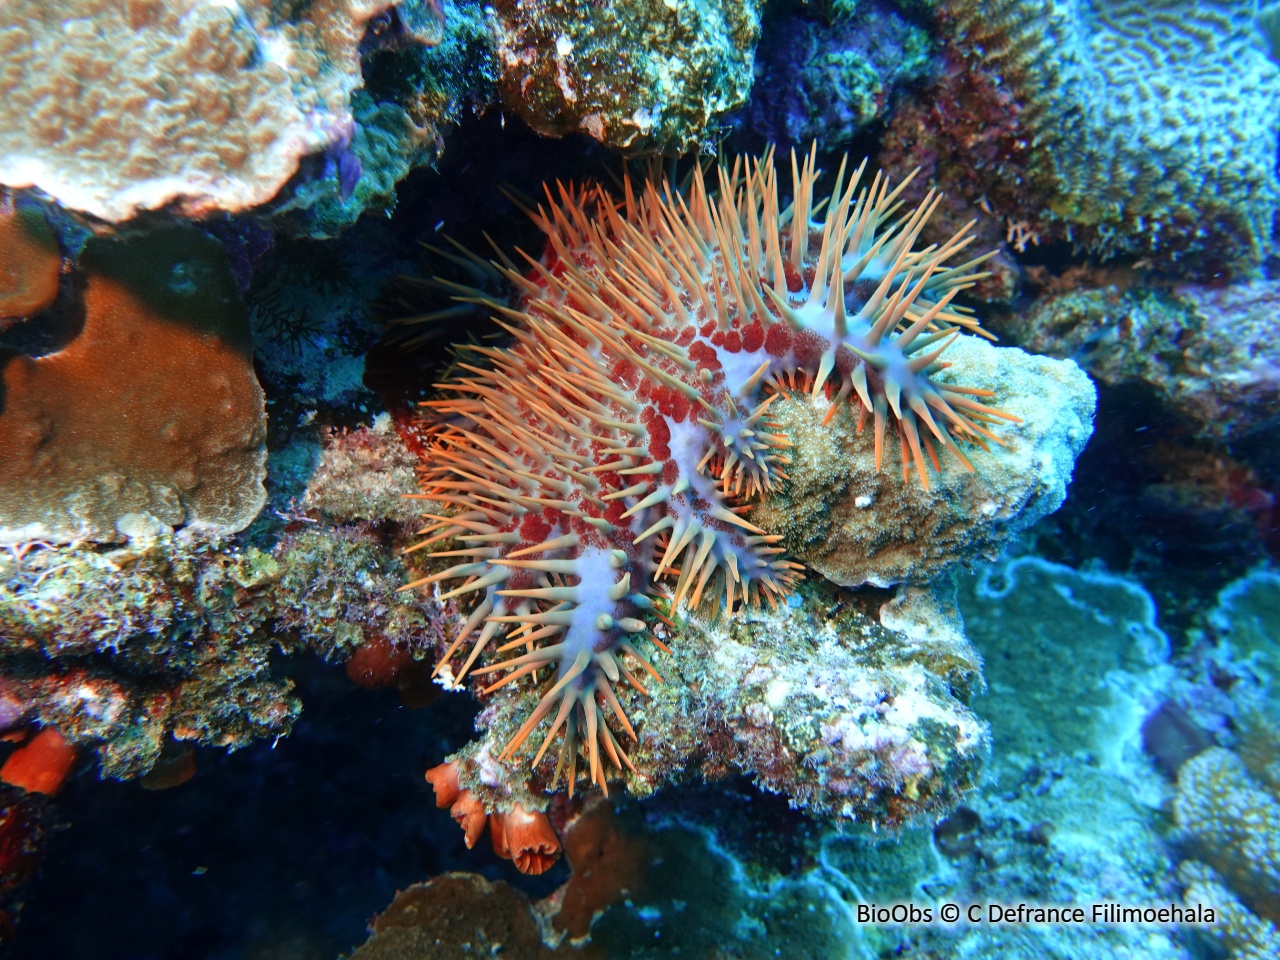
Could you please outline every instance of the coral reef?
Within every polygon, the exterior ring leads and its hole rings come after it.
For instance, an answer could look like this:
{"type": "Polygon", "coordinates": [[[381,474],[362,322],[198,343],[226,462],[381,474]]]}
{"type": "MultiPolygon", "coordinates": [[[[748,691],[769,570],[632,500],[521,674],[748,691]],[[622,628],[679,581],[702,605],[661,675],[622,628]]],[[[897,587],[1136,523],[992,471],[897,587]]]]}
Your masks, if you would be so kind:
{"type": "Polygon", "coordinates": [[[221,246],[192,228],[176,227],[116,240],[91,239],[80,256],[79,288],[67,291],[67,303],[12,331],[38,343],[39,327],[61,334],[68,317],[83,316],[66,341],[51,349],[5,351],[2,371],[4,403],[0,418],[0,542],[85,539],[112,541],[159,535],[180,526],[192,533],[218,535],[241,530],[253,520],[265,502],[265,401],[252,367],[247,318],[221,246]]]}
{"type": "Polygon", "coordinates": [[[1280,802],[1251,777],[1242,760],[1229,750],[1214,746],[1186,762],[1178,773],[1178,792],[1172,808],[1191,858],[1180,867],[1180,876],[1190,888],[1223,903],[1226,917],[1218,932],[1234,958],[1273,955],[1280,946],[1280,858],[1280,802]],[[1219,889],[1225,884],[1230,894],[1219,889]]]}
{"type": "Polygon", "coordinates": [[[610,907],[641,895],[648,885],[652,861],[658,858],[652,844],[619,821],[610,802],[601,798],[593,798],[576,817],[566,824],[564,831],[565,856],[572,871],[569,881],[554,895],[558,907],[552,919],[553,927],[566,933],[577,943],[589,937],[593,923],[610,907]]]}
{"type": "Polygon", "coordinates": [[[1227,649],[1227,657],[1240,668],[1247,670],[1263,696],[1273,692],[1280,683],[1280,651],[1276,642],[1280,635],[1280,574],[1266,568],[1256,570],[1227,587],[1220,593],[1218,606],[1210,613],[1210,622],[1216,629],[1218,639],[1227,649]]]}
{"type": "Polygon", "coordinates": [[[261,632],[270,612],[271,594],[281,573],[277,562],[257,550],[223,558],[206,549],[194,551],[162,541],[145,547],[94,551],[82,547],[15,549],[0,557],[0,665],[6,696],[15,702],[16,714],[7,727],[25,716],[56,728],[72,742],[92,745],[98,751],[104,776],[133,777],[148,771],[170,738],[237,747],[258,736],[286,734],[300,705],[289,695],[290,684],[273,679],[267,662],[273,645],[261,632]]]}
{"type": "Polygon", "coordinates": [[[1189,901],[1212,906],[1217,912],[1218,919],[1213,931],[1213,936],[1231,960],[1266,960],[1280,952],[1280,935],[1275,924],[1256,916],[1243,905],[1227,885],[1206,865],[1197,861],[1187,861],[1179,866],[1179,876],[1186,888],[1184,896],[1189,901]]]}
{"type": "MultiPolygon", "coordinates": [[[[289,681],[277,675],[270,662],[275,651],[313,654],[341,661],[372,645],[419,656],[440,639],[431,615],[441,611],[397,591],[407,574],[393,552],[409,533],[392,523],[334,526],[303,513],[294,515],[271,553],[245,546],[222,547],[167,537],[117,548],[23,544],[0,554],[0,725],[7,729],[27,719],[55,727],[73,743],[90,745],[99,755],[104,775],[125,778],[145,774],[173,740],[238,748],[255,738],[285,736],[300,708],[289,681]]],[[[350,475],[341,455],[331,450],[325,457],[337,476],[350,475]]],[[[325,482],[313,486],[322,503],[344,503],[342,498],[325,494],[325,482]]],[[[334,435],[330,445],[339,447],[350,435],[334,435]]]]}
{"type": "MultiPolygon", "coordinates": [[[[1097,254],[1132,253],[1175,271],[1211,275],[1222,269],[1248,270],[1257,266],[1270,249],[1273,217],[1280,192],[1275,173],[1280,72],[1260,47],[1254,25],[1255,7],[1211,0],[1169,0],[1154,5],[1122,1],[1063,4],[1049,0],[1004,0],[996,5],[957,0],[938,3],[939,18],[955,54],[992,80],[988,92],[1007,104],[1020,149],[992,157],[985,170],[987,183],[1020,181],[1031,209],[1028,230],[1064,237],[1097,254]]],[[[976,185],[965,195],[975,205],[985,190],[976,185]]],[[[944,190],[957,186],[944,169],[939,176],[944,190]]],[[[997,205],[999,212],[1018,220],[1024,213],[997,205]]]]}
{"type": "Polygon", "coordinates": [[[66,206],[108,221],[128,220],[136,211],[171,206],[193,216],[216,210],[241,210],[266,202],[295,172],[302,157],[336,146],[353,132],[348,97],[361,83],[359,47],[372,20],[395,5],[394,0],[323,0],[290,10],[266,0],[213,4],[151,0],[126,6],[100,0],[10,3],[0,38],[0,83],[5,111],[0,134],[0,184],[38,187],[66,206]]]}
{"type": "Polygon", "coordinates": [[[262,215],[264,222],[293,235],[315,239],[337,237],[368,210],[390,217],[397,205],[397,185],[414,169],[433,166],[443,154],[446,136],[468,112],[480,112],[494,100],[497,71],[493,39],[482,6],[472,0],[409,0],[388,9],[373,20],[381,31],[376,42],[362,45],[364,87],[350,94],[351,132],[324,153],[304,160],[299,173],[262,215]]]}
{"type": "Polygon", "coordinates": [[[818,139],[829,148],[842,146],[890,111],[890,102],[900,88],[929,74],[932,48],[928,34],[887,2],[863,2],[850,14],[829,9],[823,17],[805,8],[766,15],[755,63],[756,80],[749,105],[734,119],[735,126],[769,143],[803,145],[818,139]]]}
{"type": "Polygon", "coordinates": [[[546,814],[540,811],[530,812],[518,803],[500,812],[486,813],[485,808],[470,790],[460,789],[457,763],[448,762],[428,770],[424,778],[432,785],[438,808],[450,808],[450,813],[463,829],[467,848],[473,847],[487,824],[490,830],[493,849],[496,855],[512,861],[521,873],[537,875],[546,872],[560,856],[561,844],[546,814]]]}
{"type": "Polygon", "coordinates": [[[492,102],[497,75],[490,32],[478,3],[413,0],[326,0],[290,7],[262,0],[208,6],[188,0],[134,4],[127,12],[97,0],[12,5],[0,36],[0,85],[7,113],[0,145],[0,184],[38,187],[65,206],[103,220],[121,222],[142,211],[164,209],[191,216],[254,209],[272,228],[307,237],[336,237],[366,210],[393,211],[396,186],[413,168],[434,164],[443,150],[443,136],[467,110],[492,102]]]}
{"type": "Polygon", "coordinates": [[[518,960],[545,960],[565,956],[594,960],[603,955],[596,949],[552,948],[544,944],[538,920],[527,897],[503,881],[492,882],[476,874],[451,873],[443,875],[400,892],[390,906],[373,921],[371,939],[353,953],[350,960],[451,960],[459,956],[481,951],[518,960]]]}
{"type": "Polygon", "coordinates": [[[712,143],[716,124],[722,114],[744,103],[751,88],[754,50],[760,31],[760,0],[688,0],[679,4],[654,0],[608,4],[585,4],[564,0],[500,0],[493,4],[499,71],[498,90],[503,106],[543,134],[557,136],[580,131],[608,145],[633,151],[680,153],[712,143]]]}
{"type": "MultiPolygon", "coordinates": [[[[501,935],[501,955],[538,960],[566,957],[648,960],[661,956],[724,957],[758,960],[781,956],[801,960],[862,956],[849,950],[857,940],[847,921],[847,908],[834,890],[817,878],[781,876],[735,854],[708,828],[665,817],[646,820],[635,807],[615,814],[608,801],[593,804],[570,819],[565,832],[566,849],[574,873],[560,889],[533,903],[503,882],[494,883],[474,874],[453,873],[407,889],[374,921],[369,941],[354,953],[352,960],[409,960],[458,955],[457,937],[465,934],[474,949],[494,950],[501,935]]],[[[763,821],[755,826],[789,826],[763,821]]]]}
{"type": "MultiPolygon", "coordinates": [[[[891,824],[950,805],[972,778],[984,750],[983,727],[964,707],[949,676],[978,670],[958,629],[921,643],[914,628],[896,634],[863,610],[833,634],[832,599],[819,586],[789,601],[800,565],[780,557],[785,534],[755,524],[782,486],[811,465],[784,432],[779,400],[824,412],[823,424],[858,410],[857,432],[843,427],[844,457],[857,445],[867,474],[879,472],[887,431],[898,433],[903,486],[914,473],[926,505],[957,489],[951,478],[976,469],[961,447],[1018,446],[1017,416],[984,403],[992,390],[957,383],[939,357],[977,321],[949,303],[972,280],[977,260],[946,266],[968,244],[962,233],[940,248],[912,249],[934,202],[895,218],[897,194],[882,177],[858,191],[860,172],[838,174],[829,204],[813,197],[817,172],[812,152],[801,164],[793,155],[793,206],[782,214],[772,158],[721,168],[714,200],[696,169],[687,201],[649,179],[638,194],[628,181],[622,206],[598,188],[562,193],[558,204],[535,215],[548,237],[548,256],[528,277],[504,270],[526,294],[518,311],[496,303],[516,344],[508,349],[476,348],[493,366],[462,365],[464,376],[446,387],[459,397],[429,402],[434,424],[424,470],[424,496],[453,509],[429,513],[422,544],[453,565],[412,582],[406,590],[461,579],[439,599],[480,595],[438,668],[449,681],[511,670],[482,692],[493,697],[480,722],[488,737],[456,758],[462,782],[492,811],[514,800],[534,810],[564,772],[572,796],[582,749],[587,778],[607,791],[610,765],[641,793],[694,768],[697,753],[708,777],[727,760],[812,810],[891,824]],[[641,647],[668,652],[676,617],[684,617],[675,672],[682,680],[624,708],[620,683],[648,696],[637,672],[661,679],[641,647]],[[531,795],[505,765],[549,716],[553,720],[534,759],[531,795]],[[513,704],[529,695],[511,683],[542,669],[557,677],[517,729],[513,704]],[[732,737],[732,744],[689,738],[681,718],[701,714],[732,737]],[[478,658],[500,637],[498,652],[525,651],[476,668],[478,658]],[[562,729],[555,762],[542,761],[562,729]]],[[[1074,455],[1087,437],[1093,398],[1078,370],[1050,365],[1062,392],[1030,378],[1049,421],[1063,412],[1065,442],[1021,461],[1054,507],[1074,455]]],[[[985,504],[964,488],[966,506],[1001,526],[1031,497],[985,504]]],[[[935,575],[960,534],[936,553],[922,536],[920,578],[935,575]]],[[[883,581],[909,578],[899,556],[883,581]]],[[[868,551],[867,538],[854,535],[851,550],[868,551]]],[[[994,357],[975,362],[990,376],[994,357]]]]}
{"type": "MultiPolygon", "coordinates": [[[[807,585],[801,588],[803,602],[760,611],[734,623],[692,620],[680,624],[679,657],[663,667],[664,683],[648,686],[649,697],[626,707],[639,740],[629,746],[625,785],[631,793],[643,797],[664,786],[744,774],[810,812],[891,827],[912,818],[949,809],[976,781],[988,749],[985,725],[964,703],[980,682],[979,661],[957,629],[921,631],[912,624],[912,612],[931,624],[946,623],[944,610],[928,594],[914,598],[915,611],[892,610],[880,617],[902,625],[892,630],[860,611],[847,595],[807,585]]],[[[476,722],[484,736],[453,756],[461,782],[481,803],[480,814],[516,803],[538,810],[555,781],[549,764],[529,774],[521,765],[496,762],[537,699],[537,691],[508,687],[492,696],[476,722]]]]}
{"type": "MultiPolygon", "coordinates": [[[[818,857],[821,876],[856,902],[1087,904],[1106,901],[1166,905],[1179,899],[1168,847],[1158,833],[1165,785],[1142,754],[1141,722],[1170,682],[1169,643],[1157,625],[1158,611],[1138,582],[1097,571],[1080,571],[1032,557],[1015,557],[959,577],[959,609],[976,650],[982,655],[988,688],[973,704],[990,721],[993,752],[984,784],[964,797],[965,806],[935,825],[915,827],[888,841],[828,833],[818,857]]],[[[968,957],[1080,960],[1100,956],[1153,960],[1189,960],[1181,932],[1168,926],[1105,924],[962,924],[858,926],[862,958],[891,956],[922,960],[968,957]]]]}
{"type": "MultiPolygon", "coordinates": [[[[900,99],[889,118],[876,161],[898,179],[917,169],[921,172],[902,194],[908,202],[919,203],[931,187],[941,188],[945,197],[923,233],[927,240],[941,240],[972,220],[979,247],[996,251],[983,267],[989,275],[978,282],[972,296],[991,302],[1009,302],[1017,295],[1023,279],[1007,224],[1038,222],[1040,208],[1022,172],[1026,167],[1028,143],[1018,122],[1018,107],[1011,91],[980,68],[952,55],[946,57],[940,75],[931,83],[900,99]]],[[[1039,242],[1032,236],[1022,244],[1039,242]]]]}
{"type": "Polygon", "coordinates": [[[1245,960],[1273,956],[1280,947],[1280,846],[1280,713],[1274,693],[1280,670],[1275,641],[1280,632],[1280,576],[1262,566],[1222,588],[1216,605],[1190,633],[1179,682],[1171,686],[1172,702],[1147,721],[1150,728],[1164,715],[1176,717],[1177,731],[1163,731],[1164,756],[1176,759],[1177,765],[1165,763],[1167,774],[1177,781],[1170,807],[1176,828],[1172,836],[1183,859],[1176,872],[1185,889],[1184,900],[1212,906],[1218,915],[1206,934],[1233,960],[1245,960]]]}
{"type": "Polygon", "coordinates": [[[1168,288],[1110,285],[1094,289],[1081,289],[1043,297],[1014,321],[1013,334],[1025,349],[1073,359],[1106,385],[1146,384],[1166,407],[1191,424],[1199,436],[1218,441],[1237,439],[1272,422],[1280,390],[1280,339],[1273,320],[1280,297],[1280,284],[1267,279],[1224,286],[1178,285],[1168,288]]]}

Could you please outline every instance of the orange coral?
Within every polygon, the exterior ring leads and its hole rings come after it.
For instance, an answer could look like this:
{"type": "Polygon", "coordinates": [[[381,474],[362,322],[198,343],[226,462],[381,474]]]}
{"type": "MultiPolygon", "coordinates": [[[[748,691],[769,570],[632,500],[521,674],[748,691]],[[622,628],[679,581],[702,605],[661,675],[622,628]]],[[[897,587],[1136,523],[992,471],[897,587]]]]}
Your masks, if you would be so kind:
{"type": "Polygon", "coordinates": [[[490,827],[495,853],[506,859],[512,859],[520,873],[537,875],[546,872],[560,857],[561,845],[545,813],[537,811],[530,812],[517,803],[509,812],[491,814],[490,827]]]}
{"type": "Polygon", "coordinates": [[[253,372],[247,316],[221,246],[193,229],[180,227],[124,240],[91,240],[84,252],[83,328],[63,349],[42,357],[10,356],[0,369],[0,450],[0,540],[77,539],[118,540],[133,532],[158,532],[181,524],[218,533],[239,530],[255,517],[265,499],[265,399],[253,372]]]}
{"type": "Polygon", "coordinates": [[[445,763],[427,771],[425,777],[435,790],[437,808],[449,808],[451,815],[463,829],[467,848],[473,848],[484,830],[488,815],[483,805],[470,790],[463,790],[459,787],[457,766],[452,763],[445,763]]]}
{"type": "Polygon", "coordinates": [[[14,751],[0,768],[0,781],[19,787],[29,792],[40,793],[52,796],[60,791],[71,774],[77,754],[76,747],[67,741],[55,727],[46,727],[28,742],[14,751]]]}
{"type": "Polygon", "coordinates": [[[488,821],[494,851],[499,857],[512,860],[520,872],[534,875],[544,873],[560,857],[560,843],[545,813],[525,810],[519,803],[506,812],[487,813],[483,804],[471,791],[460,788],[457,763],[447,762],[427,771],[425,777],[435,791],[437,808],[450,808],[450,813],[463,829],[467,848],[474,848],[488,821]]]}
{"type": "Polygon", "coordinates": [[[554,918],[554,925],[576,939],[587,936],[595,918],[611,905],[641,892],[645,884],[651,848],[643,839],[627,833],[619,823],[610,802],[599,800],[589,805],[565,830],[565,854],[572,872],[570,879],[559,895],[560,908],[554,918]]]}
{"type": "Polygon", "coordinates": [[[357,685],[369,689],[398,685],[404,674],[412,669],[414,663],[412,654],[407,648],[397,647],[384,637],[378,636],[368,640],[355,651],[347,662],[346,671],[348,678],[357,685]]]}

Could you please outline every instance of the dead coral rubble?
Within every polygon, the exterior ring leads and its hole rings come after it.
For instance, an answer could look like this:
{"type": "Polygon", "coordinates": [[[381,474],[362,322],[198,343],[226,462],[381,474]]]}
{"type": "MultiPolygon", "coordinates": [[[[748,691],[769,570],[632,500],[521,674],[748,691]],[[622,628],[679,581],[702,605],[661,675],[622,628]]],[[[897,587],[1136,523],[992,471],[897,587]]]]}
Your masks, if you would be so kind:
{"type": "MultiPolygon", "coordinates": [[[[665,682],[648,684],[649,698],[627,697],[627,708],[640,740],[628,750],[635,771],[628,770],[624,782],[631,793],[644,796],[662,787],[744,773],[769,790],[787,795],[794,805],[814,813],[888,826],[949,809],[977,779],[989,748],[986,724],[965,705],[970,693],[981,687],[979,660],[943,601],[926,592],[913,594],[877,615],[862,612],[854,596],[827,586],[804,585],[798,602],[728,623],[693,617],[679,622],[673,657],[658,661],[665,682]]],[[[537,691],[508,686],[492,695],[477,721],[483,737],[453,756],[461,784],[491,810],[519,803],[532,810],[545,806],[551,771],[539,765],[529,777],[521,764],[497,762],[497,755],[537,700],[537,691]]]]}
{"type": "Polygon", "coordinates": [[[950,349],[948,356],[965,371],[966,382],[1005,398],[1001,407],[1023,421],[1001,444],[969,453],[975,473],[950,463],[936,477],[932,491],[876,469],[874,450],[856,430],[856,418],[843,409],[824,426],[829,401],[798,396],[773,405],[771,412],[791,442],[788,484],[753,508],[752,521],[762,528],[783,534],[788,553],[833,582],[848,586],[929,582],[960,563],[998,554],[1013,537],[1063,505],[1075,462],[1092,432],[1095,391],[1079,367],[966,338],[950,349]]]}

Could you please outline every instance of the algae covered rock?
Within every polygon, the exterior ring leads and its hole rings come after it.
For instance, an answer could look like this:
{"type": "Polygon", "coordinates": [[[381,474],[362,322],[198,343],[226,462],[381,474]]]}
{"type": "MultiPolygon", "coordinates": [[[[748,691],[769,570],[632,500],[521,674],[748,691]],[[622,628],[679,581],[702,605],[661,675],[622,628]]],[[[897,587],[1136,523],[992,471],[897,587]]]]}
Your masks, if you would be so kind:
{"type": "Polygon", "coordinates": [[[751,87],[754,50],[760,31],[758,0],[634,0],[608,4],[580,3],[575,0],[499,1],[493,5],[500,73],[499,90],[504,107],[526,120],[535,130],[553,137],[580,131],[608,145],[629,150],[678,153],[703,146],[711,137],[717,117],[745,102],[751,87]]]}
{"type": "Polygon", "coordinates": [[[236,748],[256,738],[287,735],[300,708],[289,681],[273,676],[268,660],[275,647],[266,628],[282,568],[271,556],[255,550],[223,555],[204,549],[195,550],[169,541],[100,551],[82,546],[38,549],[0,554],[0,685],[6,699],[20,705],[18,715],[58,729],[68,740],[95,748],[106,776],[128,779],[148,772],[172,739],[236,748]]]}
{"type": "MultiPolygon", "coordinates": [[[[669,638],[675,656],[656,661],[664,682],[648,684],[649,698],[620,693],[640,739],[627,750],[635,769],[624,776],[628,792],[642,797],[664,786],[745,773],[767,790],[785,795],[794,806],[811,812],[890,827],[953,807],[962,793],[976,784],[989,749],[986,723],[967,707],[967,698],[981,686],[979,659],[965,639],[951,602],[928,591],[905,597],[880,612],[830,585],[804,585],[793,602],[728,622],[689,616],[669,638]]],[[[490,698],[476,723],[483,735],[456,755],[462,783],[474,791],[489,810],[520,803],[531,809],[544,807],[555,758],[548,757],[529,774],[525,759],[498,760],[503,748],[537,699],[536,691],[507,687],[490,698]]]]}
{"type": "Polygon", "coordinates": [[[1019,350],[996,348],[973,337],[961,337],[947,353],[972,386],[993,391],[1002,410],[1022,420],[993,428],[1000,442],[972,450],[973,474],[953,459],[946,460],[926,491],[914,478],[904,480],[895,443],[887,442],[881,471],[876,469],[872,429],[857,433],[857,417],[846,406],[825,426],[829,400],[798,397],[773,405],[774,416],[793,443],[788,485],[753,510],[753,523],[784,535],[788,552],[831,581],[848,586],[929,581],[955,564],[998,553],[1011,538],[1063,504],[1075,461],[1092,432],[1096,390],[1075,363],[1031,356],[1019,350]]]}
{"type": "Polygon", "coordinates": [[[25,545],[0,553],[0,721],[7,727],[26,719],[57,728],[67,739],[97,751],[103,775],[125,779],[146,774],[173,740],[237,749],[257,739],[287,736],[301,707],[290,680],[276,667],[279,652],[312,654],[340,661],[371,644],[399,651],[406,660],[438,639],[430,609],[398,590],[406,571],[386,539],[395,537],[395,528],[374,533],[367,526],[334,528],[313,521],[284,536],[274,551],[185,542],[176,536],[124,547],[25,545]]]}
{"type": "Polygon", "coordinates": [[[413,0],[383,13],[375,22],[382,28],[377,37],[371,34],[361,48],[364,87],[350,93],[349,108],[353,122],[349,131],[320,155],[306,158],[297,175],[269,206],[261,219],[273,228],[299,236],[320,239],[337,237],[368,211],[390,217],[397,207],[397,186],[412,170],[435,165],[445,151],[445,137],[467,113],[485,109],[495,98],[496,64],[492,37],[480,4],[471,0],[432,2],[413,0]],[[414,31],[412,24],[425,21],[426,30],[414,31]]]}
{"type": "Polygon", "coordinates": [[[1017,320],[1017,336],[1028,350],[1075,359],[1102,383],[1112,386],[1144,384],[1152,389],[1164,405],[1191,425],[1200,436],[1220,441],[1237,438],[1273,421],[1280,396],[1280,337],[1274,320],[1280,301],[1280,284],[1269,279],[1219,286],[1181,284],[1168,288],[1112,286],[1072,291],[1043,298],[1017,320]]]}
{"type": "Polygon", "coordinates": [[[347,431],[329,431],[324,440],[322,452],[310,475],[302,502],[303,508],[318,510],[328,517],[340,522],[359,520],[393,520],[410,523],[419,512],[416,503],[417,488],[414,472],[416,461],[395,433],[390,415],[382,414],[369,426],[347,431]]]}
{"type": "Polygon", "coordinates": [[[889,112],[895,93],[930,72],[932,47],[927,31],[903,16],[891,3],[857,3],[855,11],[832,10],[823,18],[804,8],[783,16],[766,17],[756,60],[756,80],[749,103],[735,122],[768,142],[804,145],[815,139],[830,148],[845,144],[889,112]]]}

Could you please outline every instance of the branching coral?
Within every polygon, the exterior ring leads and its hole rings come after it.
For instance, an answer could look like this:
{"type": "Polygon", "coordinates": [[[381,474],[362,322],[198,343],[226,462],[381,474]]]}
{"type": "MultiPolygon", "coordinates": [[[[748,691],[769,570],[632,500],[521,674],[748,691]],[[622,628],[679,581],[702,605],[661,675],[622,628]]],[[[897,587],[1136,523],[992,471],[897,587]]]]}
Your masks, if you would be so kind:
{"type": "Polygon", "coordinates": [[[926,492],[945,452],[964,469],[974,469],[960,444],[1002,443],[992,425],[1016,418],[984,403],[991,391],[958,385],[945,373],[944,351],[977,322],[951,301],[977,278],[981,258],[952,263],[970,241],[963,229],[942,246],[915,250],[915,241],[938,199],[906,211],[884,177],[862,185],[862,166],[847,178],[843,163],[828,198],[818,202],[815,152],[799,163],[793,155],[791,203],[785,206],[772,156],[719,168],[715,195],[696,169],[686,196],[651,178],[639,190],[628,180],[620,203],[599,187],[561,191],[535,218],[549,238],[548,254],[527,277],[506,266],[504,272],[525,294],[522,310],[498,305],[513,346],[475,349],[488,365],[462,364],[463,374],[444,386],[455,396],[427,403],[436,419],[423,477],[424,497],[449,508],[431,515],[420,545],[455,563],[405,588],[462,580],[440,599],[478,595],[478,601],[438,668],[453,679],[508,671],[486,694],[530,676],[552,676],[536,707],[496,758],[505,762],[551,717],[533,762],[537,768],[562,730],[552,784],[564,773],[573,792],[582,746],[590,780],[607,791],[607,768],[636,770],[617,733],[639,739],[615,689],[619,682],[647,695],[637,672],[660,678],[642,648],[668,649],[650,627],[683,607],[731,614],[787,595],[800,575],[799,563],[780,557],[779,537],[746,519],[753,504],[786,482],[788,441],[770,417],[771,406],[790,391],[830,399],[827,421],[848,404],[858,413],[858,431],[872,424],[877,471],[889,430],[898,436],[904,482],[913,471],[926,492]],[[477,668],[478,659],[500,638],[496,653],[523,652],[477,668]]]}

